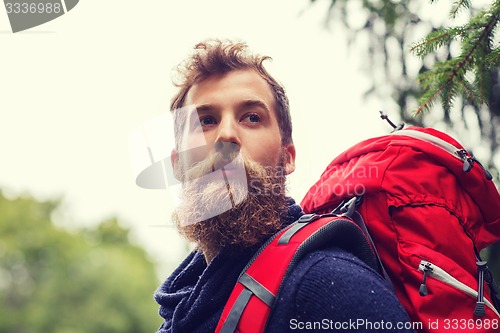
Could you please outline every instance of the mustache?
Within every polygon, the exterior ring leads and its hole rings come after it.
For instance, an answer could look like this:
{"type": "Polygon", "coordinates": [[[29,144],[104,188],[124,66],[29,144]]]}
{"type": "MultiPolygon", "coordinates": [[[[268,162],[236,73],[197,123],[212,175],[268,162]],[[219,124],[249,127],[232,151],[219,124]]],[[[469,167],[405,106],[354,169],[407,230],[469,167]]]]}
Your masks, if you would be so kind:
{"type": "Polygon", "coordinates": [[[205,176],[218,170],[226,171],[229,170],[233,170],[242,172],[246,172],[247,167],[250,163],[248,158],[244,157],[240,152],[223,153],[219,152],[214,152],[201,161],[197,162],[189,167],[182,171],[182,180],[193,180],[205,176]]]}

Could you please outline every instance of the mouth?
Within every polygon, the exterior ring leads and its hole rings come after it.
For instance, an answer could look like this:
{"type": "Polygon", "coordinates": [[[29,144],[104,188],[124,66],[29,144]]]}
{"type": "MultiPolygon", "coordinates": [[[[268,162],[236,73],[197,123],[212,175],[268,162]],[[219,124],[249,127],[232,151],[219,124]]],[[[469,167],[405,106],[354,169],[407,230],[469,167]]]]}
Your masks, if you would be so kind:
{"type": "Polygon", "coordinates": [[[237,166],[227,165],[227,166],[220,168],[224,177],[227,178],[233,178],[231,179],[239,178],[246,179],[246,171],[244,167],[239,165],[237,166]]]}
{"type": "Polygon", "coordinates": [[[230,170],[234,168],[231,164],[232,161],[226,160],[216,160],[218,161],[214,161],[212,165],[212,172],[214,172],[217,170],[230,170]]]}
{"type": "Polygon", "coordinates": [[[213,172],[220,169],[224,172],[229,172],[244,171],[245,167],[241,160],[242,159],[235,158],[231,159],[223,158],[221,159],[217,159],[213,161],[212,166],[212,172],[213,172]]]}
{"type": "Polygon", "coordinates": [[[217,177],[222,177],[226,179],[230,178],[234,180],[238,178],[247,179],[245,164],[241,158],[237,157],[233,159],[223,158],[209,158],[194,165],[189,169],[187,170],[185,180],[192,180],[204,177],[208,180],[217,177]]]}

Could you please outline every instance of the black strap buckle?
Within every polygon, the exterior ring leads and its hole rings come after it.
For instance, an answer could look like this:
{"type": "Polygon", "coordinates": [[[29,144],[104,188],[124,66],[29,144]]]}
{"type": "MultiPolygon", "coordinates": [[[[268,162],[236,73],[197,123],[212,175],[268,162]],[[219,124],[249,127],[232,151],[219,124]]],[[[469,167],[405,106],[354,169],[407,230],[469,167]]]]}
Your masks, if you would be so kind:
{"type": "Polygon", "coordinates": [[[309,223],[320,218],[321,216],[322,215],[314,214],[304,214],[284,233],[283,234],[278,241],[278,245],[287,244],[288,244],[291,238],[301,229],[309,223]]]}
{"type": "Polygon", "coordinates": [[[362,201],[363,196],[358,196],[360,197],[353,197],[349,199],[344,200],[330,213],[336,215],[343,216],[352,217],[355,211],[356,207],[360,205],[362,201]]]}

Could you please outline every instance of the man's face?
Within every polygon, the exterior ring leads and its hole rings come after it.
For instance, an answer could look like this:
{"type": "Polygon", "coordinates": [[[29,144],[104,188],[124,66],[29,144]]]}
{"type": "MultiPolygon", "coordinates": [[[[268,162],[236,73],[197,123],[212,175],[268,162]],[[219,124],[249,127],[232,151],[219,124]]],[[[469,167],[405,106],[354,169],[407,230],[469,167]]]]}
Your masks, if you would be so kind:
{"type": "Polygon", "coordinates": [[[193,86],[187,94],[185,104],[197,106],[194,108],[185,108],[176,112],[186,112],[186,123],[180,145],[181,152],[173,151],[172,160],[177,177],[183,181],[181,204],[174,213],[173,217],[180,231],[188,240],[196,242],[208,260],[223,248],[245,248],[258,244],[278,230],[282,224],[281,217],[286,213],[285,176],[294,170],[295,149],[293,145],[283,147],[276,114],[274,98],[269,85],[254,70],[244,70],[211,77],[193,86]]]}
{"type": "MultiPolygon", "coordinates": [[[[285,174],[289,174],[294,171],[295,149],[293,145],[282,147],[281,136],[276,114],[274,97],[271,89],[267,82],[254,70],[238,70],[222,75],[212,76],[192,86],[188,93],[184,104],[197,106],[187,117],[182,139],[180,143],[181,153],[174,151],[173,158],[174,167],[186,170],[206,159],[225,143],[233,150],[237,150],[245,157],[264,166],[275,167],[280,161],[280,157],[284,159],[285,174]]],[[[230,169],[227,176],[231,176],[230,169]]]]}

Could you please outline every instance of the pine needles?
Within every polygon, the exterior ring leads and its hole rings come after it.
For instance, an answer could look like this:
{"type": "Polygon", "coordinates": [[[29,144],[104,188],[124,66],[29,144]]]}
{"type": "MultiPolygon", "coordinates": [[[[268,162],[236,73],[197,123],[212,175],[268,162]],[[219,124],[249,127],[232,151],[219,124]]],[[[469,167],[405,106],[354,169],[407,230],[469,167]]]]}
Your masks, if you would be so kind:
{"type": "MultiPolygon", "coordinates": [[[[495,32],[498,28],[500,17],[500,0],[494,0],[490,8],[477,14],[467,23],[461,26],[440,29],[432,32],[411,47],[411,53],[423,58],[444,46],[448,46],[455,40],[459,40],[461,48],[459,55],[435,64],[432,68],[420,74],[418,80],[424,92],[419,99],[419,106],[416,110],[415,115],[430,109],[435,102],[440,99],[445,113],[449,112],[455,99],[459,96],[475,105],[481,105],[488,102],[491,91],[491,78],[490,74],[493,69],[500,67],[500,48],[498,44],[494,45],[495,32]]],[[[469,9],[472,1],[466,0],[458,0],[453,3],[450,12],[450,17],[454,20],[461,10],[469,9]]]]}

